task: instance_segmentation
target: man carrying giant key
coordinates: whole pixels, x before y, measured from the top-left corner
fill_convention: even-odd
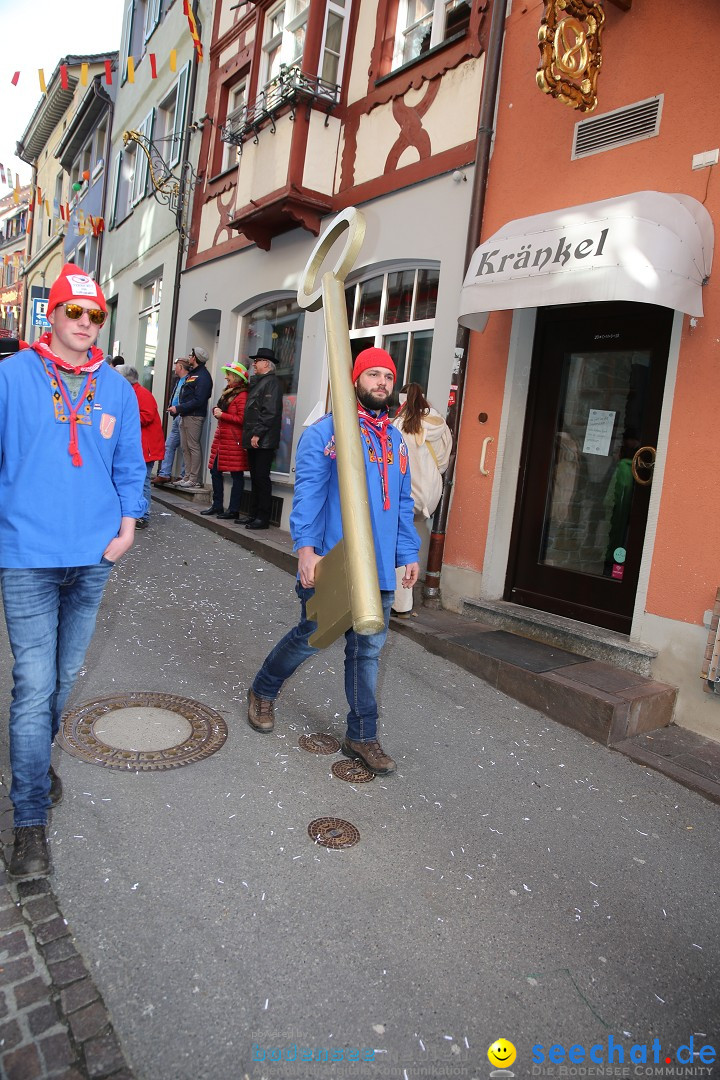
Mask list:
[[[346,211],[319,242],[307,268],[320,265],[338,231],[338,223],[349,222],[351,245],[332,273],[324,275],[321,300],[301,288],[298,298],[303,307],[317,307],[324,302],[333,411],[304,431],[297,449],[295,490],[289,527],[298,556],[296,591],[301,604],[300,622],[269,652],[248,693],[248,721],[257,731],[270,732],[274,726],[274,702],[287,678],[310,656],[345,631],[345,690],[349,706],[347,733],[341,748],[345,755],[359,760],[375,774],[390,774],[397,767],[378,742],[376,686],[380,652],[386,640],[397,566],[405,566],[404,586],[410,589],[417,580],[419,539],[414,527],[407,451],[399,432],[390,423],[387,408],[397,374],[390,354],[376,347],[362,351],[352,366],[342,283],[351,263],[352,235],[356,229],[353,256],[357,254],[357,211]]]

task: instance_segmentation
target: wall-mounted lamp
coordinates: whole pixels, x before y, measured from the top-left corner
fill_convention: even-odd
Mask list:
[[[467,182],[467,178],[463,171],[458,169],[452,173],[452,178],[455,183]]]

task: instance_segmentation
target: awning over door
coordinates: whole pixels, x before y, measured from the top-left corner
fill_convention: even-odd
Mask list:
[[[711,218],[704,206],[687,195],[642,191],[612,199],[571,207],[510,222],[475,250],[462,288],[460,323],[471,329],[483,331],[490,311],[564,304],[621,300],[655,304],[697,316],[703,316],[701,291],[711,272],[714,233]]]

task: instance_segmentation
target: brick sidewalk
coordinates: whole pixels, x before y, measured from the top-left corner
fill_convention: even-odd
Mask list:
[[[74,943],[71,930],[62,915],[47,877],[13,883],[0,863],[0,1075],[8,1080],[99,1080],[106,1077],[116,1080],[133,1080],[114,1031],[108,1011]],[[12,806],[7,795],[0,794],[0,836],[5,867],[9,860],[12,842]]]

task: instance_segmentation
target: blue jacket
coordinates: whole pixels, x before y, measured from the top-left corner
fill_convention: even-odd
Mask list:
[[[333,417],[329,413],[303,432],[297,448],[295,485],[290,525],[295,550],[305,546],[312,546],[318,555],[326,555],[342,537],[342,526],[335,446]],[[388,466],[390,508],[384,511],[380,470],[376,461],[370,461],[366,441],[362,440],[368,489],[371,522],[375,549],[380,590],[395,591],[395,568],[417,561],[420,543],[413,522],[414,513],[408,457],[400,432],[392,426],[387,429],[392,445],[392,461]],[[404,460],[404,474],[401,466]]]
[[[142,452],[138,403],[130,383],[109,365],[103,363],[95,373],[95,394],[80,407],[77,429],[82,466],[74,466],[68,450],[71,426],[57,417],[52,385],[39,355],[29,348],[10,357],[0,365],[0,567],[32,568],[92,565],[99,562],[108,543],[118,533],[122,516],[142,518],[148,506],[142,492],[147,471]]]

